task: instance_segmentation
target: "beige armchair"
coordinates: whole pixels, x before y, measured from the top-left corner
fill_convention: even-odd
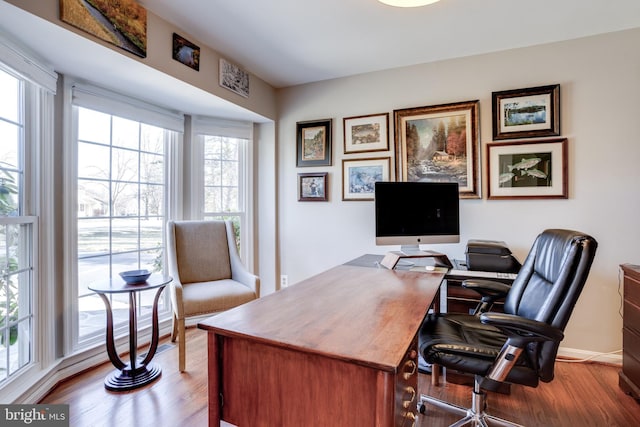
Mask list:
[[[179,372],[185,371],[185,319],[190,317],[220,312],[243,304],[259,297],[260,279],[248,271],[243,265],[238,253],[232,223],[228,221],[206,220],[208,221],[168,221],[167,226],[167,249],[169,274],[174,278],[170,288],[173,311],[173,321],[172,342],[178,337],[179,345]]]

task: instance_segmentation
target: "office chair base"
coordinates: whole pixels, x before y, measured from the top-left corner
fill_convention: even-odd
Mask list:
[[[423,415],[426,411],[426,402],[440,409],[441,409],[464,417],[449,427],[459,427],[467,425],[477,427],[488,427],[493,425],[507,427],[524,427],[521,425],[485,413],[486,404],[486,393],[482,391],[478,391],[474,390],[472,398],[472,408],[466,408],[438,399],[425,395],[421,395],[418,404],[418,411]]]

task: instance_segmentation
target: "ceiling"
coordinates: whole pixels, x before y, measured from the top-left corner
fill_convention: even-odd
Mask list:
[[[283,87],[380,70],[546,43],[632,28],[640,26],[640,0],[445,0],[420,8],[395,8],[369,0],[139,0],[147,9],[181,28],[191,36],[233,60],[275,87]]]
[[[403,9],[392,7],[370,0],[139,0],[147,9],[183,30],[181,35],[213,49],[275,87],[279,88],[380,70],[547,43],[632,28],[640,27],[640,0],[445,0],[420,8]],[[175,79],[68,30],[39,18],[0,0],[0,32],[7,32],[50,64],[58,72],[86,79],[112,89],[127,87],[128,94],[191,114],[211,114],[211,110],[221,117],[262,122],[265,118],[186,83]]]

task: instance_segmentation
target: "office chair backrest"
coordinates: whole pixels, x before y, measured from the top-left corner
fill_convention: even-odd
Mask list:
[[[591,236],[571,230],[551,229],[546,230],[537,237],[505,301],[504,312],[544,322],[564,331],[570,316],[586,281],[598,244]],[[537,359],[540,367],[540,376],[543,381],[550,381],[553,377],[553,366],[560,342],[545,342],[540,346],[531,345],[527,350],[533,360]]]

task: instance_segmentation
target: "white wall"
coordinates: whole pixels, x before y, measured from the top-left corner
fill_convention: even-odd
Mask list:
[[[569,139],[569,198],[565,200],[461,200],[461,244],[433,247],[457,258],[463,258],[466,240],[473,238],[505,240],[522,261],[536,235],[543,229],[554,227],[577,229],[592,234],[600,244],[590,277],[568,327],[563,347],[591,352],[608,352],[622,348],[618,264],[640,262],[638,214],[640,210],[640,102],[640,29],[558,43],[372,73],[284,89],[279,92],[278,164],[280,271],[294,283],[365,253],[383,253],[396,247],[375,247],[373,201],[342,201],[343,117],[389,112],[392,122],[394,109],[480,99],[481,175],[484,198],[486,194],[485,163],[485,144],[491,141],[491,92],[559,83],[561,87],[561,135]],[[333,117],[333,166],[296,169],[296,122]],[[297,202],[297,173],[329,171],[329,202]],[[391,150],[388,154],[393,157],[393,123],[391,125]]]

